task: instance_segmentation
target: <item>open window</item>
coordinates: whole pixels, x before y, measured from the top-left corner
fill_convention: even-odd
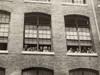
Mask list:
[[[30,69],[26,69],[22,71],[22,75],[54,75],[53,72],[54,71],[49,69],[43,68],[28,68]]]
[[[69,75],[99,75],[98,71],[90,69],[78,68],[80,69],[74,69],[69,71]]]
[[[45,14],[41,13],[29,13],[25,14],[25,23],[24,21],[25,27],[25,31],[24,36],[25,34],[24,39],[24,51],[40,52],[52,52],[52,48],[51,43],[52,45],[51,34],[51,19],[50,15]]]
[[[0,75],[5,75],[5,69],[4,68],[0,68]]]
[[[50,2],[52,0],[23,0],[26,2]]]
[[[66,28],[65,27],[66,31],[65,29],[66,33],[67,49],[67,52],[70,53],[95,53],[95,50],[93,46],[93,40],[92,36],[91,31],[89,20],[89,18],[84,16],[72,15],[68,15],[70,16],[65,16],[65,26]]]
[[[10,13],[9,13],[5,11],[0,11],[0,50],[7,50],[8,38],[8,33],[10,20]]]
[[[86,4],[86,0],[63,0],[63,2],[76,4]]]

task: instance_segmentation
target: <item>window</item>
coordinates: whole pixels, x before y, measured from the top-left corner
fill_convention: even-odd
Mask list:
[[[33,1],[44,2],[50,2],[50,0],[23,0],[26,1],[30,1],[35,2]]]
[[[28,13],[30,14],[25,14],[25,29],[24,44],[24,51],[32,51],[36,52],[34,51],[39,52],[51,52],[51,47],[52,49],[51,44],[52,43],[51,36],[51,20],[50,22],[51,19],[49,15],[37,13]]]
[[[73,3],[82,4],[86,4],[86,0],[63,0],[63,2],[69,3]]]
[[[6,50],[7,49],[8,37],[8,32],[10,19],[10,14],[6,12],[2,11],[0,11],[0,50]]]
[[[31,69],[26,69],[22,71],[22,75],[53,75],[53,70],[42,68],[29,68]]]
[[[67,47],[67,52],[72,53],[94,53],[95,51],[94,52],[94,47],[92,46],[93,44],[92,40],[91,29],[89,23],[89,19],[87,17],[81,16],[76,16],[73,15],[69,16],[65,16],[65,25],[66,29],[65,27],[66,31],[65,29],[66,33]]]
[[[1,68],[0,69],[0,75],[5,75],[5,69]]]
[[[97,73],[99,72],[94,70],[88,69],[83,69],[79,68],[79,69],[70,70],[69,73],[69,75],[100,75]]]

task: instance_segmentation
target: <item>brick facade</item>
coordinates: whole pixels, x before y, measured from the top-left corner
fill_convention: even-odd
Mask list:
[[[99,61],[100,55],[100,47],[98,34],[93,9],[91,2],[93,0],[87,0],[87,4],[85,5],[77,5],[63,4],[61,0],[51,0],[51,3],[47,3],[31,2],[24,2],[24,0],[14,0],[12,1],[0,1],[0,10],[4,10],[10,12],[11,14],[10,24],[9,33],[8,49],[8,53],[6,54],[0,54],[0,67],[2,67],[6,69],[6,75],[21,75],[22,70],[27,68],[36,67],[42,67],[54,70],[54,75],[69,75],[69,70],[77,68],[87,68],[96,70],[100,72],[100,59]],[[24,54],[22,53],[23,45],[23,40],[24,22],[24,13],[35,12],[45,13],[51,15],[52,34],[53,45],[54,55],[32,54]],[[67,48],[66,47],[65,29],[64,18],[65,15],[72,15],[70,14],[83,15],[89,17],[90,21],[91,28],[93,36],[94,41],[94,45],[98,56],[74,56],[66,55]],[[100,24],[99,21],[100,16],[99,15],[100,11],[99,10],[100,7],[96,7],[98,23],[98,25]],[[95,1],[94,4],[96,3]]]

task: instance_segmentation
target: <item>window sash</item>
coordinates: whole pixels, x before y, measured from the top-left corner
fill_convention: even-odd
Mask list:
[[[10,14],[7,13],[3,11],[0,11],[0,43],[1,47],[0,45],[0,51],[1,49],[6,50],[7,48],[8,38],[9,26],[10,18]],[[4,45],[4,46],[3,47],[3,45]]]
[[[74,47],[75,45],[75,48],[79,48],[79,50],[82,50],[83,47],[91,48],[92,46],[92,42],[91,33],[89,25],[88,19],[78,17],[74,16],[76,17],[71,17],[65,18],[65,25],[66,29],[65,27],[66,35],[67,45],[68,47],[73,46]],[[73,20],[74,24],[72,23],[71,25],[71,18]],[[81,24],[82,23],[84,24]]]
[[[69,3],[73,3],[82,4],[86,4],[86,0],[63,0],[63,2]]]
[[[51,26],[50,26],[50,23],[46,23],[45,20],[47,20],[47,19],[45,19],[43,20],[44,22],[40,21],[41,19],[39,15],[35,16],[35,18],[36,20],[35,21],[36,21],[36,24],[33,23],[33,24],[30,24],[30,23],[28,24],[28,22],[27,21],[25,22],[25,36],[24,36],[25,43],[24,44],[33,44],[37,46],[37,52],[39,50],[40,45],[43,45],[43,46],[50,46],[51,47],[51,42],[53,41],[51,40]],[[31,41],[31,42],[29,42],[31,38],[31,40],[36,39],[36,41],[35,42]],[[27,17],[26,17],[27,18]],[[47,17],[46,17],[47,18]],[[48,19],[49,20],[49,19]]]

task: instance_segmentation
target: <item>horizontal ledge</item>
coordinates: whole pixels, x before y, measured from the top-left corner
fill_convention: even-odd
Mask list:
[[[26,51],[22,51],[22,54],[35,54],[42,55],[40,54],[45,55],[54,55],[54,52],[36,52]]]
[[[0,1],[7,2],[12,2],[14,0],[2,0]]]
[[[75,56],[98,56],[97,53],[66,53],[66,55]]]
[[[50,4],[52,2],[46,1],[29,1],[27,0],[23,2],[25,2],[36,3],[41,3]]]
[[[8,50],[0,50],[0,54],[4,54],[8,53]]]
[[[62,2],[63,5],[71,5],[82,6],[89,6],[87,4],[83,4],[71,3]]]
[[[99,5],[96,6],[99,7],[100,7],[100,3]]]

